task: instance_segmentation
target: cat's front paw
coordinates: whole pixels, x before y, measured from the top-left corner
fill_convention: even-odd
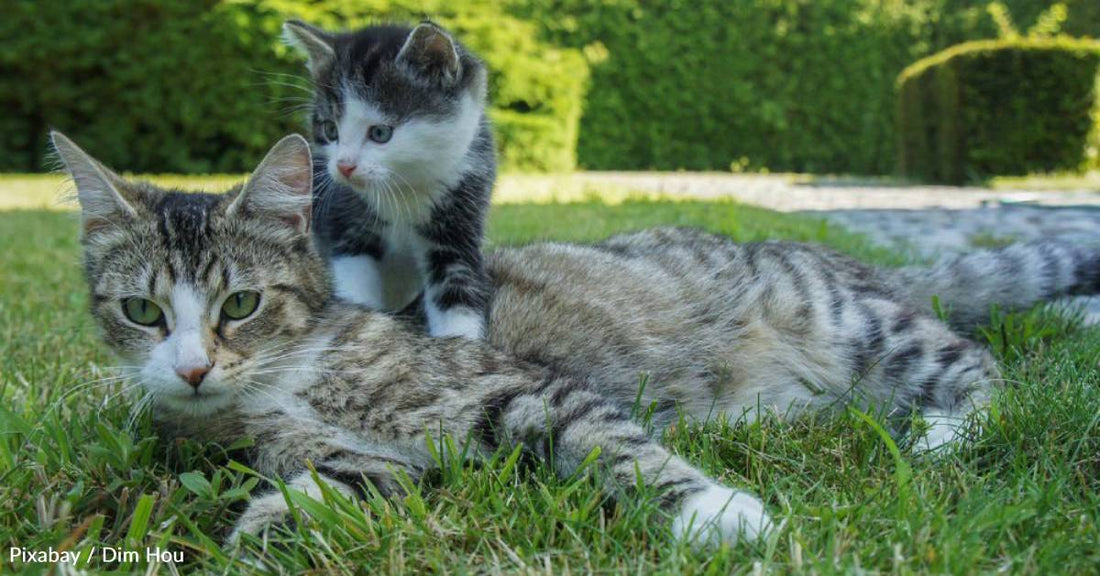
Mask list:
[[[271,526],[284,523],[290,518],[290,510],[287,500],[282,491],[276,490],[252,499],[249,505],[237,522],[228,539],[229,545],[236,545],[244,534],[258,536]],[[304,472],[286,484],[287,488],[301,493],[316,501],[321,501],[324,497],[322,489],[318,486],[309,472]],[[331,488],[347,496],[354,494],[352,488],[344,484],[322,476],[321,479]],[[304,511],[299,510],[303,516]]]
[[[771,529],[772,523],[761,501],[748,493],[736,491],[727,487],[714,485],[690,497],[686,498],[672,525],[673,532],[679,539],[688,540],[697,545],[717,545],[724,541],[731,544],[741,541],[753,541]]]
[[[485,321],[482,313],[468,308],[454,308],[444,311],[437,310],[430,306],[427,311],[428,328],[429,334],[433,337],[463,337],[473,339],[483,339],[485,330]]]
[[[238,520],[228,538],[228,543],[235,546],[245,534],[258,536],[270,526],[285,522],[289,516],[290,511],[283,493],[276,491],[252,500],[246,510]]]

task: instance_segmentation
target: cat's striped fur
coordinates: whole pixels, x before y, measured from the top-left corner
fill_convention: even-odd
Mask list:
[[[924,413],[933,427],[923,447],[935,447],[954,438],[967,413],[986,404],[999,373],[988,350],[938,320],[932,309],[932,295],[938,295],[954,326],[968,332],[997,304],[1010,311],[1064,295],[1100,292],[1100,250],[1047,241],[1022,244],[999,250],[980,251],[926,268],[875,269],[821,246],[781,242],[738,244],[727,238],[686,229],[656,229],[618,236],[593,246],[547,243],[493,252],[487,262],[496,289],[491,309],[491,342],[516,356],[566,373],[587,376],[621,399],[636,395],[640,373],[649,376],[643,399],[671,409],[657,415],[674,418],[673,406],[698,419],[755,416],[760,408],[786,415],[803,410],[842,406],[852,402],[895,416],[902,427],[913,413]]]
[[[597,446],[612,484],[631,487],[637,466],[646,482],[662,488],[678,534],[686,533],[692,519],[705,525],[707,536],[753,537],[770,523],[759,500],[720,486],[652,441],[627,416],[642,375],[649,376],[642,397],[666,423],[680,410],[693,418],[756,416],[761,408],[786,413],[851,403],[885,409],[901,422],[918,412],[933,421],[926,443],[933,446],[952,439],[963,416],[988,402],[998,373],[988,352],[939,321],[931,311],[930,294],[941,294],[961,327],[971,326],[994,301],[1016,308],[1063,294],[1098,291],[1098,251],[1043,242],[976,254],[926,270],[880,271],[818,246],[783,243],[742,244],[693,230],[657,229],[619,236],[592,246],[548,243],[492,251],[486,260],[495,290],[490,304],[490,346],[465,339],[430,339],[400,320],[331,299],[323,262],[300,225],[308,216],[308,189],[287,184],[286,173],[308,181],[308,150],[302,140],[284,140],[268,158],[284,169],[265,176],[266,161],[243,189],[225,196],[177,194],[123,182],[60,137],[54,137],[80,191],[85,217],[86,268],[93,295],[93,310],[110,345],[131,363],[146,366],[138,376],[158,401],[158,416],[182,433],[230,442],[245,433],[256,437],[255,466],[313,494],[318,491],[302,468],[307,458],[335,487],[351,493],[365,477],[385,491],[395,491],[394,470],[418,476],[434,465],[425,447],[425,431],[450,433],[480,456],[515,441],[544,458],[552,444],[555,466],[569,472]],[[245,323],[215,322],[202,342],[213,368],[202,386],[192,389],[175,377],[165,347],[180,346],[170,325],[150,331],[125,324],[118,299],[145,294],[171,308],[179,299],[200,293],[208,304],[242,283],[241,277],[269,303]],[[238,523],[238,532],[255,532],[287,513],[281,494],[257,497]]]

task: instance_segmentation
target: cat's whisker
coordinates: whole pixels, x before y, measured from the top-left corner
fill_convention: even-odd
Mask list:
[[[108,408],[115,399],[124,398],[132,391],[140,387],[139,383],[133,383],[124,387],[116,393],[105,396],[99,403],[97,410],[97,414],[102,414],[102,411]]]
[[[301,91],[312,96],[314,89],[312,84],[308,79],[292,74],[282,73],[252,69],[249,71],[265,78],[263,81],[252,83],[252,87],[266,87],[272,85],[286,87]]]
[[[256,394],[261,395],[271,400],[276,401],[280,399],[278,395],[271,391],[268,386],[261,382],[248,379],[243,379],[239,381],[239,383],[246,394]]]
[[[132,432],[136,427],[137,422],[145,412],[151,408],[156,397],[152,392],[146,392],[131,408],[129,417],[126,424],[126,429]]]
[[[112,385],[126,380],[130,377],[124,374],[101,377],[96,379],[83,381],[72,386],[66,390],[48,406],[46,412],[47,414],[58,407],[67,399],[78,393]]]
[[[390,171],[390,182],[396,187],[403,202],[407,204],[416,201],[415,194],[415,188],[409,183],[407,179],[398,172],[394,171]],[[410,205],[408,209],[410,216],[411,220],[412,209]],[[400,182],[393,178],[400,178]]]
[[[401,199],[394,190],[388,178],[384,178],[378,181],[380,185],[385,191],[385,196],[391,200],[397,220],[402,223],[411,221],[409,215],[405,210],[405,206]]]
[[[325,170],[315,171],[315,177],[314,194],[320,198],[320,207],[318,219],[323,220],[327,217],[334,202],[335,192],[335,183],[330,174]]]

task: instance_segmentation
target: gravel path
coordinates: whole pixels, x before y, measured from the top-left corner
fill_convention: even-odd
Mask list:
[[[976,208],[1005,201],[1020,203],[1028,202],[1048,206],[1100,206],[1100,190],[1045,191],[1041,190],[997,190],[973,187],[877,185],[845,180],[802,182],[796,177],[785,175],[745,175],[710,173],[583,172],[571,177],[596,189],[619,188],[651,192],[676,197],[689,197],[707,199],[726,197],[779,211],[823,211],[861,209],[926,209],[935,208],[958,209]]]

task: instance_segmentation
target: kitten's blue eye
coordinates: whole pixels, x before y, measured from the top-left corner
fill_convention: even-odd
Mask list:
[[[326,120],[321,123],[321,128],[322,134],[327,141],[336,141],[338,138],[338,128],[335,122],[331,120]]]
[[[393,132],[393,127],[386,125],[373,125],[368,130],[368,138],[372,141],[381,144],[388,142],[392,138]]]

